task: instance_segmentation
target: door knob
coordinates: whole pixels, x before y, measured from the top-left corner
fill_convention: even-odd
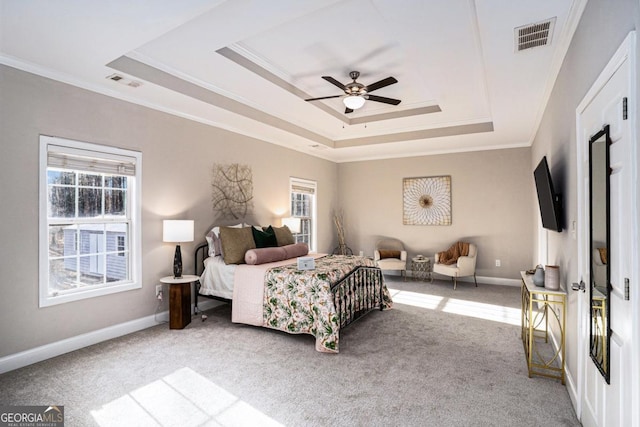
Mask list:
[[[583,280],[581,280],[580,283],[572,283],[572,290],[576,291],[580,291],[580,290],[584,292],[586,291],[586,286]]]

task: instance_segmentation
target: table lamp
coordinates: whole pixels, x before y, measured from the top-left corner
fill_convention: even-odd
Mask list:
[[[174,278],[182,278],[182,261],[180,243],[187,242],[192,242],[194,239],[194,220],[163,220],[163,242],[173,242],[177,243],[174,257],[173,270]]]

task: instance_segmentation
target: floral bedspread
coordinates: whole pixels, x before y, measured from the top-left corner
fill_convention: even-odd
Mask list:
[[[365,257],[337,255],[329,255],[315,260],[315,270],[298,271],[296,263],[269,269],[265,275],[264,308],[263,313],[265,326],[291,333],[307,333],[316,337],[316,350],[323,352],[338,353],[340,321],[333,300],[331,285],[341,280],[358,266],[375,267],[374,261]],[[393,302],[382,278],[374,283],[374,297],[379,306],[380,287],[383,287],[383,309],[391,308]]]

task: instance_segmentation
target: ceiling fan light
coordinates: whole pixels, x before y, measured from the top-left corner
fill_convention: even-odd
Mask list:
[[[343,102],[346,107],[352,110],[355,110],[360,108],[364,105],[365,101],[365,98],[359,95],[350,95],[343,98]]]

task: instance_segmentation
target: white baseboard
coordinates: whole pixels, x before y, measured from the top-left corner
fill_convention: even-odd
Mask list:
[[[580,413],[579,415],[578,410],[580,403],[578,400],[577,384],[576,380],[572,376],[565,362],[565,377],[566,387],[571,401],[575,412],[577,417],[580,418]]]
[[[476,276],[477,282],[483,284],[484,284],[521,287],[522,283],[522,279],[514,279],[493,277],[483,276]],[[458,281],[473,282],[473,277],[472,276],[468,277],[463,277],[458,279]]]
[[[477,282],[481,284],[499,285],[508,286],[514,286],[519,287],[523,284],[521,279],[515,279],[503,278],[484,276],[476,276]],[[434,279],[443,280],[451,280],[450,276],[446,276],[437,274],[433,274]],[[473,276],[468,276],[464,277],[458,278],[458,281],[465,282],[474,282]],[[407,277],[413,277],[413,273],[410,269],[407,272]]]
[[[111,326],[98,330],[79,335],[0,358],[0,374],[7,372],[54,357],[114,338],[122,336],[164,323],[168,322],[169,316],[169,311],[164,311],[156,314]],[[220,301],[208,300],[199,303],[199,312],[224,304]],[[194,307],[192,303],[192,313]]]

